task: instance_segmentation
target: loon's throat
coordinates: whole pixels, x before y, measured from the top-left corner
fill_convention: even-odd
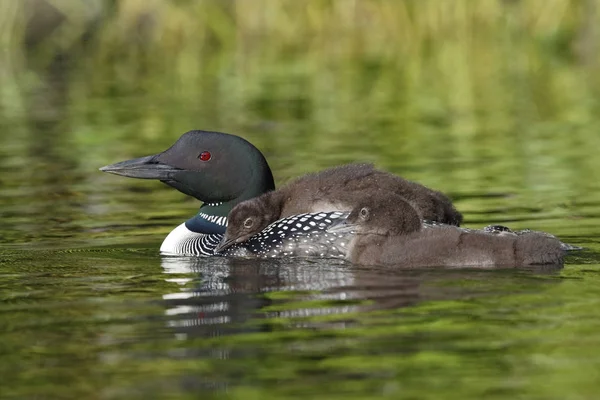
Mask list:
[[[227,216],[233,205],[228,202],[219,202],[217,203],[204,203],[201,207],[198,214],[185,222],[185,226],[190,230],[197,233],[208,234],[224,234],[227,226]]]
[[[216,202],[212,203],[204,203],[199,210],[198,215],[201,215],[206,218],[209,217],[214,217],[218,218],[222,217],[226,220],[227,216],[235,204],[231,202]]]

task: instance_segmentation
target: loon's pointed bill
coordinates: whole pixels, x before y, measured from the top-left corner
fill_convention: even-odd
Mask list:
[[[152,155],[114,163],[100,168],[100,171],[122,176],[143,179],[168,180],[172,179],[173,175],[182,169],[157,161],[157,155]]]

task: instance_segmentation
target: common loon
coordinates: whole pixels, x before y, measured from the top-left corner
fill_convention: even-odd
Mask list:
[[[214,255],[216,247],[226,230],[228,213],[239,203],[273,190],[275,186],[271,170],[263,154],[249,142],[237,136],[224,133],[194,130],[182,135],[169,149],[157,154],[120,162],[102,167],[101,171],[128,177],[159,180],[174,188],[203,202],[197,214],[174,229],[164,240],[160,248],[161,253],[177,255]],[[307,215],[297,218],[295,214],[278,222],[272,219],[270,227],[285,226],[289,224],[300,225],[309,229],[295,232],[290,231],[282,236],[277,229],[266,229],[245,243],[240,243],[224,255],[248,254],[269,256],[274,254],[289,255],[311,254],[318,255],[322,253],[322,242],[331,247],[330,253],[343,253],[342,247],[337,247],[330,242],[333,236],[324,232],[325,227],[320,223],[311,227],[310,223],[322,218],[335,219],[344,214],[327,207],[320,209],[315,198],[316,206],[310,209],[314,213],[295,212]],[[454,209],[453,217],[457,224],[462,218],[445,196],[415,183],[406,181],[406,193],[417,200],[426,192],[427,201],[437,202],[441,213]],[[362,174],[368,176],[381,173],[369,165],[357,165],[349,178]],[[336,178],[346,179],[348,174],[332,174],[333,168],[326,177],[336,186]],[[346,243],[343,238],[335,243]],[[286,251],[278,252],[285,247]]]
[[[393,194],[375,196],[367,195],[359,202],[346,218],[339,220],[328,228],[328,232],[339,235],[349,232],[354,234],[347,248],[346,258],[354,263],[369,265],[393,265],[401,267],[432,267],[439,266],[460,267],[464,266],[483,267],[503,266],[508,267],[542,264],[562,265],[566,251],[579,248],[564,243],[552,235],[543,232],[527,231],[514,232],[504,226],[488,226],[482,230],[468,229],[437,223],[421,223],[421,218],[417,210],[402,198]]]
[[[157,154],[120,162],[100,168],[101,171],[133,178],[159,180],[172,187],[203,202],[197,214],[177,227],[166,237],[161,246],[160,251],[167,254],[190,254],[181,252],[184,243],[195,243],[194,252],[190,255],[214,255],[214,247],[211,243],[218,242],[225,231],[228,212],[238,203],[275,189],[272,173],[263,154],[254,146],[243,138],[225,133],[194,130],[183,134],[169,149]]]
[[[372,164],[349,164],[306,175],[296,179],[276,191],[271,191],[260,196],[243,202],[234,207],[228,217],[228,225],[224,239],[218,250],[224,250],[229,246],[246,240],[262,230],[269,224],[279,219],[302,213],[315,212],[327,210],[349,211],[367,195],[377,193],[383,196],[394,194],[410,202],[417,210],[422,219],[455,225],[459,225],[463,217],[454,207],[448,197],[441,193],[387,172],[375,169]]]

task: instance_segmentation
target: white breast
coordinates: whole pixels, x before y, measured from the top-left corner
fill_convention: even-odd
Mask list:
[[[160,248],[160,253],[167,255],[196,255],[194,254],[187,254],[184,244],[187,243],[198,240],[205,235],[191,231],[182,223],[170,232],[168,236],[164,240]]]

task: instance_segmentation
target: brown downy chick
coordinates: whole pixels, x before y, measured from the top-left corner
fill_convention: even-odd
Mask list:
[[[393,205],[399,201],[391,195],[389,200],[365,198],[366,203],[358,205],[343,223],[330,227],[329,232],[351,231],[356,234],[348,246],[347,259],[354,263],[368,265],[392,265],[409,268],[442,266],[451,267],[492,267],[496,266],[513,267],[538,264],[562,265],[566,247],[561,241],[542,232],[528,232],[516,234],[499,234],[476,230],[469,230],[447,225],[432,225],[424,224],[417,230],[405,209]]]
[[[389,173],[375,169],[371,164],[349,164],[300,177],[280,189],[240,203],[229,212],[227,232],[218,250],[223,250],[232,244],[241,242],[259,232],[272,222],[288,216],[312,212],[339,211],[351,211],[364,197],[381,191],[400,196],[410,203],[423,219],[456,225],[460,224],[462,216],[454,207],[449,199],[441,193]]]

